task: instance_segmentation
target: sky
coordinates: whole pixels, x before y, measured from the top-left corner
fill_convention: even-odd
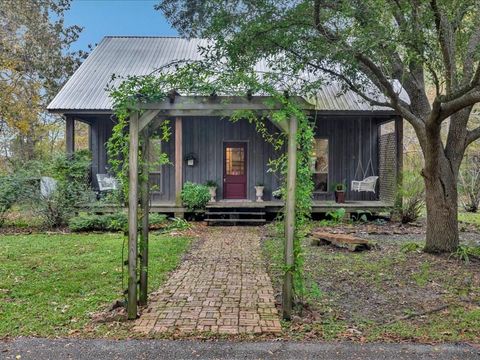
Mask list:
[[[79,25],[85,27],[82,32],[78,41],[72,44],[71,50],[88,50],[88,44],[94,45],[99,43],[104,36],[111,35],[177,35],[177,31],[172,28],[163,15],[161,11],[156,11],[153,7],[159,0],[72,0],[71,8],[65,15],[65,21],[66,25]]]

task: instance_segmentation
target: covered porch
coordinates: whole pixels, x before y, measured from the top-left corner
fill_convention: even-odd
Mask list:
[[[313,200],[312,213],[326,213],[335,209],[344,208],[347,214],[362,211],[377,213],[391,209],[394,205],[392,201],[376,200],[348,200],[344,203],[336,203],[335,201],[323,200]],[[263,209],[267,213],[278,213],[285,204],[280,200],[272,200],[260,202],[246,200],[242,201],[237,201],[221,200],[217,202],[208,204],[206,209]],[[179,213],[183,214],[189,211],[184,206],[178,206],[173,202],[152,202],[150,208],[151,212],[168,213]]]

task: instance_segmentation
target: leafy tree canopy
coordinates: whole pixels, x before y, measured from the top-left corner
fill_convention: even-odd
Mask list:
[[[84,52],[75,53],[69,52],[69,46],[77,39],[82,28],[78,26],[64,26],[64,13],[70,8],[70,0],[32,0],[26,1],[0,0],[0,131],[6,138],[8,148],[6,155],[16,151],[23,160],[35,157],[35,148],[41,140],[48,136],[52,120],[44,111],[47,104],[58,91],[68,77],[79,65],[81,58],[85,56]],[[12,146],[16,141],[18,146]]]
[[[480,3],[476,0],[339,0],[213,0],[209,1],[187,0],[163,0],[155,8],[162,11],[183,36],[212,38],[214,42],[207,54],[218,62],[226,60],[232,69],[251,66],[259,61],[266,61],[274,72],[283,74],[283,79],[296,80],[297,89],[305,93],[317,90],[330,81],[339,81],[344,89],[354,91],[370,104],[393,109],[414,127],[426,162],[422,173],[426,186],[427,224],[427,251],[453,251],[458,244],[457,204],[458,200],[457,187],[458,173],[466,147],[480,137],[480,128],[471,121],[474,105],[480,101]],[[449,128],[446,140],[441,139],[441,124],[449,120]]]

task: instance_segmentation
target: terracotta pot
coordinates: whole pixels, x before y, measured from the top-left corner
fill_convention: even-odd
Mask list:
[[[345,191],[335,191],[335,199],[336,203],[345,203]]]

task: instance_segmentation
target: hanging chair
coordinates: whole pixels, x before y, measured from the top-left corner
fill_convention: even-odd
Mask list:
[[[362,150],[361,143],[359,140],[359,149],[358,154],[359,154],[357,167],[355,173],[354,178],[357,179],[357,175],[362,176],[362,180],[353,180],[351,183],[351,190],[359,192],[371,192],[375,193],[376,186],[379,176],[374,175],[374,171],[372,159],[372,146],[369,147],[369,160],[365,169],[363,168],[362,157]],[[372,176],[367,176],[369,172],[370,169]],[[361,122],[360,125],[360,134],[362,133],[361,128]]]
[[[375,193],[376,184],[378,179],[378,176],[370,176],[360,181],[353,180],[351,183],[351,189],[352,191],[363,192],[371,192]]]

